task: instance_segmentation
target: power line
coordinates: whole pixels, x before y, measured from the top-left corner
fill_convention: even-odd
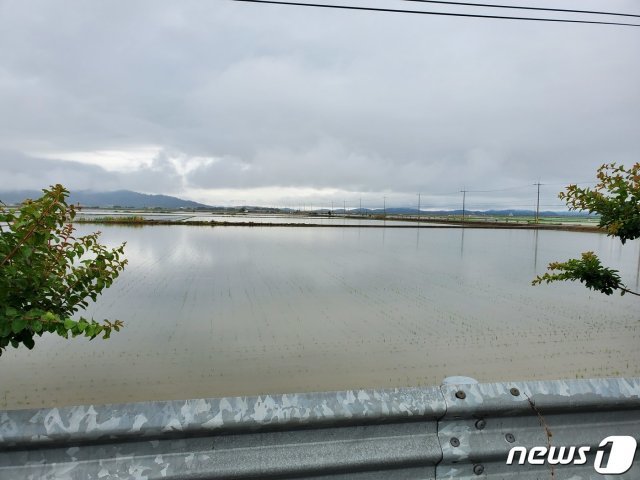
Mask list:
[[[492,206],[504,208],[511,207],[528,207],[533,208],[536,206],[535,202],[525,203],[508,203],[502,202],[480,203],[472,202],[473,207],[492,207]],[[566,207],[566,205],[557,203],[555,204],[544,204],[542,203],[538,206],[543,207]],[[442,205],[456,205],[447,203]],[[467,202],[468,205],[471,202]]]
[[[418,3],[437,4],[478,7],[495,8],[518,9],[522,10],[543,11],[585,14],[619,16],[640,18],[640,15],[615,12],[565,9],[555,8],[537,7],[506,5],[489,4],[479,3],[460,2],[439,0],[400,0],[402,1]]]
[[[232,0],[230,1],[260,4],[267,4],[321,8],[360,11],[415,14],[457,17],[477,18],[511,20],[538,21],[546,22],[588,24],[640,27],[640,24],[583,20],[575,20],[551,18],[525,17],[488,15],[425,11],[367,7],[340,5],[321,4],[283,1],[277,0]]]
[[[600,183],[599,182],[593,181],[582,181],[580,182],[567,182],[555,183],[547,184],[545,185],[552,186],[557,186],[562,185],[566,186],[571,184],[576,185],[596,184]]]
[[[532,185],[520,185],[522,186],[517,186],[504,188],[487,190],[467,190],[468,192],[473,193],[483,193],[500,192],[504,191],[517,190],[525,188],[528,188]]]
[[[465,190],[469,193],[488,193],[501,192],[513,190],[518,190],[530,188],[537,184],[524,184],[517,186],[500,188],[483,190]],[[578,185],[596,184],[600,182],[590,181],[582,181],[578,182],[566,181],[567,182],[553,183],[548,183],[543,185],[548,186],[566,186],[571,184]],[[431,194],[427,192],[427,195],[434,196],[441,196],[454,195],[462,191],[452,191],[450,192],[440,192]]]

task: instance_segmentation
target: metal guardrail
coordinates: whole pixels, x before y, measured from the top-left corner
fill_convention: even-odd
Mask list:
[[[300,394],[70,407],[48,409],[0,411],[0,479],[212,479],[231,478],[434,479],[444,478],[481,479],[640,479],[640,458],[624,474],[606,478],[594,470],[594,456],[602,439],[612,435],[628,435],[640,441],[640,378],[474,384],[446,384],[438,387]],[[582,465],[533,465],[505,464],[511,447],[550,446],[588,446],[587,462]]]
[[[478,478],[531,480],[538,479],[604,479],[594,470],[595,455],[601,441],[609,436],[618,435],[633,436],[640,444],[640,378],[628,379],[601,379],[566,381],[521,382],[471,385],[443,385],[441,389],[447,405],[447,412],[439,421],[439,435],[444,459],[437,465],[436,478],[474,479]],[[583,465],[556,465],[552,471],[550,465],[506,465],[509,451],[513,446],[524,446],[528,450],[537,446],[545,447],[550,446],[588,446],[587,462]],[[640,459],[637,459],[626,474],[608,478],[640,479]],[[455,448],[452,444],[452,438],[457,438],[459,443]]]

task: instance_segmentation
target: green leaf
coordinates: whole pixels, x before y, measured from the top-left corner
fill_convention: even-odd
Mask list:
[[[93,337],[95,334],[95,326],[93,325],[88,325],[84,331],[85,335],[89,337]]]
[[[19,317],[15,318],[12,322],[12,331],[15,335],[16,334],[20,333],[25,328],[27,324],[26,322],[23,318]]]
[[[4,322],[0,323],[0,339],[1,339],[8,336],[12,331],[12,326],[10,322]]]

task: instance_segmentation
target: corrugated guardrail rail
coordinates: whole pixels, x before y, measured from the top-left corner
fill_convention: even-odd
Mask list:
[[[636,459],[629,470],[621,475],[604,476],[594,470],[600,442],[610,436],[640,437],[640,378],[498,383],[492,384],[445,384],[439,387],[337,392],[69,407],[48,409],[0,411],[0,479],[161,479],[294,478],[415,479],[457,478],[470,479],[640,479],[640,459]],[[512,465],[505,464],[511,447],[549,448],[589,446],[585,464],[551,465],[546,461],[541,465],[518,464],[518,455]],[[606,455],[613,458],[614,445]],[[598,464],[607,468],[607,459]]]

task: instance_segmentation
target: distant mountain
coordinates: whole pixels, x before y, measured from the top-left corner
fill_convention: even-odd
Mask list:
[[[296,209],[285,208],[281,209],[255,206],[213,207],[203,204],[166,195],[153,195],[140,193],[128,190],[118,190],[109,192],[73,191],[69,198],[70,203],[79,204],[85,207],[124,208],[204,209],[227,212],[264,213],[288,213],[296,212]],[[14,191],[0,192],[0,201],[10,205],[18,204],[28,198],[38,198],[43,194],[39,191],[33,190],[24,190],[22,191]],[[466,215],[515,216],[534,216],[536,212],[532,210],[510,209],[493,209],[484,211],[474,210],[465,210]],[[584,212],[566,211],[541,211],[539,216],[569,216],[588,217],[593,215]],[[419,210],[410,207],[386,208],[386,215],[417,215]],[[462,209],[453,210],[421,211],[424,216],[435,215],[462,215]],[[362,208],[362,213],[366,215],[382,215],[385,211],[381,208],[375,209]],[[307,213],[315,214],[329,213],[329,209],[316,209]],[[360,209],[356,208],[347,209],[347,214],[360,214]],[[333,214],[343,214],[343,208],[337,208],[333,210]]]
[[[535,210],[508,209],[498,210],[493,209],[484,211],[476,210],[466,210],[465,215],[514,216],[535,216]],[[588,217],[593,215],[585,212],[567,211],[541,211],[539,216],[567,216]],[[415,208],[406,208],[400,207],[398,208],[386,208],[387,215],[418,215],[418,210]],[[462,215],[462,209],[456,210],[421,210],[421,214],[425,216],[432,215]],[[362,214],[381,215],[385,212],[382,208],[376,209],[372,209],[362,208]],[[352,213],[356,214],[360,213],[360,209],[356,208],[352,209],[347,208],[347,214]],[[343,213],[343,208],[333,210],[334,213]],[[326,208],[320,211],[328,211]]]
[[[119,190],[108,192],[78,191],[71,192],[69,198],[69,202],[75,204],[79,204],[86,207],[104,207],[141,208],[164,208],[168,209],[185,208],[211,208],[203,204],[166,195],[153,195],[140,193],[128,190]],[[18,204],[28,198],[39,198],[43,193],[35,190],[22,190],[24,191],[0,192],[0,200],[7,204]]]

